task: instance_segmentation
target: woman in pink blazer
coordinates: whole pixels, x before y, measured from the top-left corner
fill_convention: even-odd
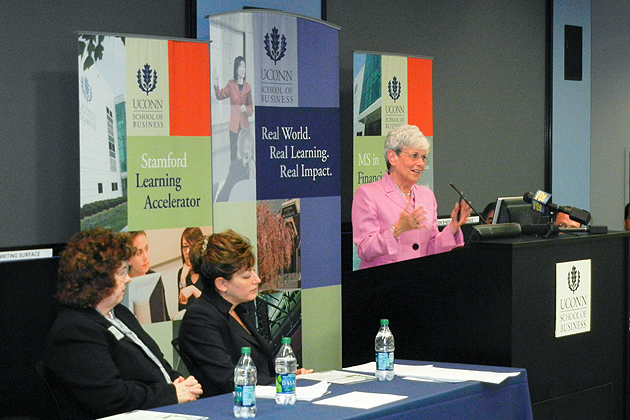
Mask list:
[[[250,84],[245,79],[246,69],[244,56],[237,56],[234,61],[234,70],[233,79],[229,80],[226,86],[222,90],[218,87],[218,79],[214,86],[215,95],[218,100],[222,100],[230,98],[231,109],[229,129],[230,133],[230,154],[231,160],[237,159],[237,140],[239,131],[243,128],[249,129],[249,122],[248,117],[253,115],[253,104]]]
[[[467,204],[456,204],[451,214],[451,221],[440,233],[437,223],[437,205],[434,194],[430,189],[416,184],[421,177],[430,147],[429,142],[416,126],[404,125],[392,129],[388,134],[385,143],[385,156],[388,170],[379,181],[359,186],[355,193],[352,208],[353,237],[361,263],[361,269],[410,259],[447,251],[464,244],[461,227],[472,212]]]

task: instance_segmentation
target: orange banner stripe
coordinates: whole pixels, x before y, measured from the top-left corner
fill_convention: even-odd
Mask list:
[[[209,45],[205,43],[169,41],[169,90],[170,112],[170,136],[211,136],[210,97],[209,52]]]
[[[433,136],[433,108],[432,85],[432,59],[408,58],[408,93],[408,123],[419,127],[423,134],[427,136]]]

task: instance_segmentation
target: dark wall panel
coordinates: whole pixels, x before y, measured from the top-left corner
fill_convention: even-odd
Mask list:
[[[28,0],[9,0],[3,2],[0,17],[0,89],[3,98],[0,102],[0,161],[0,189],[2,196],[0,203],[0,247],[66,242],[79,228],[79,148],[77,62],[77,31],[86,31],[185,37],[185,0],[90,1],[70,0],[47,2]]]

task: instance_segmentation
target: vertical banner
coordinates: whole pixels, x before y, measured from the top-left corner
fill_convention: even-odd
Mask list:
[[[189,245],[204,234],[212,233],[212,179],[209,48],[208,42],[93,34],[80,34],[78,55],[80,122],[81,229],[104,227],[119,231],[130,231],[136,252],[130,260],[130,275],[132,279],[125,296],[125,303],[142,323],[155,324],[181,317],[181,291],[194,286],[186,253]],[[171,328],[170,323],[160,327],[168,337]],[[170,338],[162,348],[170,349]]]
[[[258,301],[258,322],[267,338],[278,347],[282,336],[293,336],[297,354],[301,353],[302,332],[301,313],[301,289],[341,285],[340,248],[340,157],[338,49],[338,29],[324,22],[287,13],[250,10],[209,16],[209,35],[211,42],[212,109],[214,202],[214,226],[217,231],[231,228],[256,242],[258,273],[263,281]],[[305,335],[317,333],[304,330]],[[268,319],[260,318],[266,312]]]
[[[432,59],[371,52],[354,52],[354,90],[353,107],[354,111],[353,176],[353,192],[361,185],[380,180],[387,169],[384,145],[387,134],[392,128],[405,124],[416,125],[429,141],[434,151],[433,132],[432,80]],[[429,153],[422,176],[418,183],[429,188],[433,188],[433,164],[432,153]],[[353,254],[353,268],[357,269],[360,263],[355,247]]]

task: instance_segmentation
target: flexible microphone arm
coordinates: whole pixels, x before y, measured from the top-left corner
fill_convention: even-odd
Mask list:
[[[553,211],[561,212],[567,214],[570,219],[580,223],[586,225],[590,222],[591,216],[589,212],[585,210],[579,209],[574,207],[570,209],[566,207],[555,205],[557,204],[546,202],[548,203],[540,203],[545,207]],[[526,192],[523,196],[523,200],[528,203],[532,203],[532,201],[539,203],[535,198],[535,194],[531,192]]]
[[[462,200],[468,204],[468,205],[480,218],[483,222],[483,224],[487,224],[486,220],[476,211],[470,203],[456,187],[451,183],[449,185],[457,192],[461,199]]]

